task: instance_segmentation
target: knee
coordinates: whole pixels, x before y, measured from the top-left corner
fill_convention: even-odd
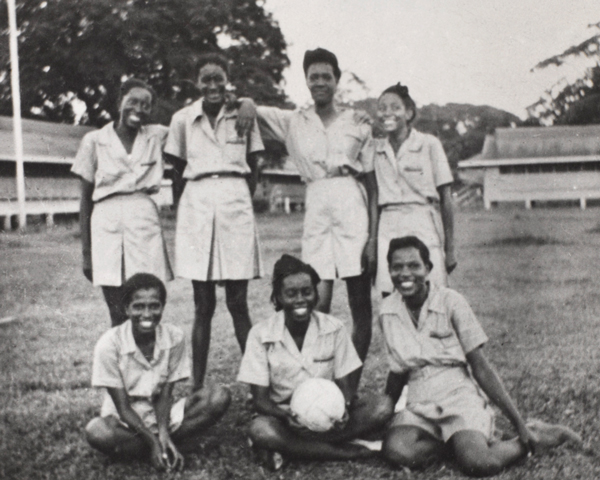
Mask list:
[[[249,427],[248,434],[254,446],[255,445],[262,448],[275,448],[278,443],[278,438],[277,431],[274,423],[276,420],[272,418],[263,416],[256,417],[258,418],[253,419]]]
[[[483,455],[479,452],[466,452],[456,452],[455,455],[456,462],[460,470],[467,475],[477,477],[484,477],[499,474],[505,466],[499,457],[492,454]]]
[[[86,439],[91,446],[103,452],[107,453],[112,450],[114,450],[114,433],[106,418],[96,417],[89,422],[85,428]]]
[[[376,397],[372,410],[374,418],[377,424],[384,425],[390,420],[394,413],[394,405],[391,398],[387,395],[381,395]]]
[[[220,416],[224,414],[230,405],[231,399],[231,394],[227,388],[220,386],[206,386],[193,394],[197,398],[193,399],[198,403],[202,410],[207,411],[214,416]]]
[[[382,451],[384,458],[395,465],[418,469],[424,467],[426,463],[425,459],[421,458],[414,446],[418,440],[411,436],[402,435],[393,431],[387,435],[383,442]]]

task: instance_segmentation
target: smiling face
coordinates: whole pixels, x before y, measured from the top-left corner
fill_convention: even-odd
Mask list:
[[[427,277],[431,270],[429,266],[425,264],[417,248],[410,247],[395,250],[392,255],[389,267],[390,275],[395,288],[405,299],[417,296],[423,293],[427,289],[426,282]]]
[[[406,128],[413,115],[412,110],[407,109],[401,97],[393,93],[384,93],[378,101],[377,119],[385,132],[394,132]]]
[[[332,65],[328,63],[318,62],[310,65],[307,70],[306,77],[306,82],[312,97],[316,105],[323,106],[333,101],[337,86],[337,80],[334,74],[334,70]]]
[[[161,320],[164,306],[160,299],[160,295],[157,288],[149,288],[145,289],[140,289],[134,292],[128,305],[125,310],[128,317],[132,322],[133,326],[134,334],[147,335],[153,333]]]
[[[147,123],[151,114],[152,108],[152,93],[144,88],[138,87],[134,87],[125,94],[121,101],[119,112],[120,124],[131,129],[137,130],[143,125]]]
[[[198,75],[197,86],[200,91],[204,101],[210,104],[217,105],[224,104],[226,87],[228,82],[227,74],[221,66],[212,63],[208,63],[200,68]]]
[[[313,310],[317,302],[317,296],[316,289],[312,282],[310,275],[307,273],[298,273],[287,276],[283,279],[281,291],[278,300],[285,314],[286,318],[295,322],[309,322]]]

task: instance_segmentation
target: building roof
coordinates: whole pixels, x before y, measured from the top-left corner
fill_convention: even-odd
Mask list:
[[[520,128],[499,128],[493,133],[486,136],[482,152],[473,158],[459,162],[459,168],[473,168],[503,165],[537,163],[562,163],[596,161],[600,161],[600,125],[586,125],[581,126],[524,127]]]
[[[22,119],[24,160],[28,162],[51,163],[72,163],[82,137],[94,128],[55,123],[37,120]],[[13,129],[13,117],[0,116],[0,160],[15,160]]]

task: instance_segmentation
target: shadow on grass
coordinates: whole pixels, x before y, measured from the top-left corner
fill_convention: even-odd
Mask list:
[[[572,243],[545,236],[525,235],[520,236],[510,237],[495,239],[478,244],[478,248],[487,248],[509,246],[534,246],[557,245],[571,245]]]

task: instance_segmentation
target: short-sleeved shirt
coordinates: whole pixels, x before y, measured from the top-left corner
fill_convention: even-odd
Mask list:
[[[401,295],[396,291],[383,300],[380,308],[379,319],[383,333],[391,372],[403,373],[429,366],[467,366],[466,354],[486,343],[488,339],[470,306],[462,295],[451,289],[430,284],[429,295],[421,310],[417,328],[414,324]]]
[[[286,144],[288,151],[300,174],[306,182],[343,175],[355,175],[373,171],[373,142],[370,125],[365,122],[357,122],[353,110],[342,110],[336,119],[326,128],[312,106],[294,111],[283,110],[273,107],[258,106],[257,111],[258,116],[268,135],[273,137]]]
[[[441,142],[435,136],[417,131],[413,127],[408,137],[401,146],[396,155],[387,138],[375,140],[375,155],[374,166],[377,180],[379,205],[418,203],[416,204],[426,204],[439,201],[439,194],[436,188],[453,182],[453,176]]]
[[[246,154],[264,150],[257,122],[247,136],[239,137],[235,127],[238,116],[237,109],[227,110],[224,105],[217,116],[214,130],[202,107],[203,99],[199,100],[180,110],[173,115],[164,152],[187,161],[183,176],[190,181],[209,174],[228,172],[243,174],[249,174],[251,170],[247,163]]]
[[[114,122],[110,122],[101,129],[88,133],[83,138],[71,170],[75,174],[94,185],[92,200],[96,202],[115,194],[127,194],[137,192],[144,192],[149,194],[158,193],[163,177],[164,167],[162,153],[168,131],[166,127],[159,125],[147,125],[140,128],[136,136],[131,153],[127,153],[114,128]]]
[[[324,378],[330,380],[342,378],[357,369],[362,365],[348,332],[343,323],[337,318],[318,312],[313,312],[302,347],[300,352],[287,327],[285,326],[284,312],[278,312],[268,320],[258,323],[250,330],[237,381],[260,386],[269,387],[270,398],[276,403],[285,403],[289,401],[293,392],[298,385],[308,378]]]
[[[125,390],[132,403],[138,401],[151,402],[153,397],[159,394],[165,384],[185,379],[190,376],[190,360],[188,355],[183,331],[175,325],[167,324],[159,324],[156,329],[156,337],[153,357],[149,362],[138,347],[134,340],[131,320],[124,323],[105,332],[95,346],[92,376],[92,387],[121,388]],[[107,393],[102,408],[102,417],[117,412],[111,398]]]

